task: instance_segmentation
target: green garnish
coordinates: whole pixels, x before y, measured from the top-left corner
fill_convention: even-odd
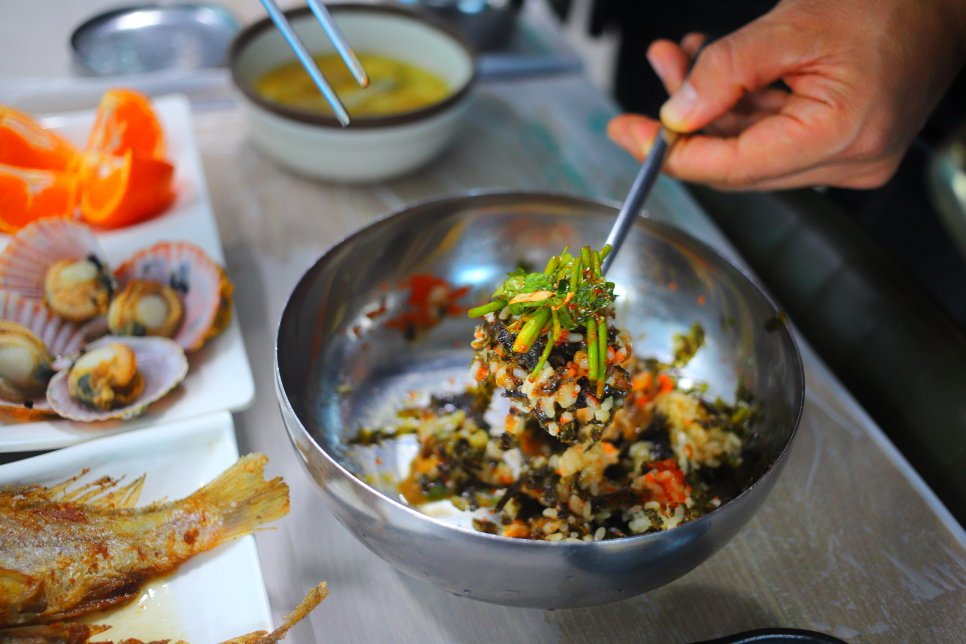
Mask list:
[[[468,312],[469,317],[474,318],[481,317],[488,313],[502,310],[507,304],[507,300],[496,300],[491,303],[470,309]]]
[[[675,334],[672,339],[672,345],[673,357],[672,366],[680,368],[686,366],[703,345],[705,338],[705,333],[703,328],[699,323],[695,322],[690,328],[688,334]]]
[[[467,313],[471,319],[509,308],[509,313],[519,318],[516,327],[520,329],[513,346],[515,353],[527,353],[539,337],[546,336],[546,345],[531,375],[533,379],[542,370],[552,349],[564,336],[563,331],[581,330],[586,333],[590,380],[597,383],[597,392],[602,395],[607,367],[607,333],[606,310],[615,301],[614,284],[605,280],[601,272],[601,262],[612,250],[608,244],[598,252],[584,246],[575,257],[565,248],[561,255],[551,257],[542,273],[527,273],[522,267],[513,272],[493,294],[490,303],[472,309]]]

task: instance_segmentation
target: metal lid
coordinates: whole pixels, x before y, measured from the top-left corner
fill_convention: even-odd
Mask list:
[[[70,39],[76,65],[80,72],[91,75],[112,75],[221,66],[226,64],[228,47],[240,28],[236,19],[224,9],[216,5],[185,4],[181,5],[144,5],[117,9],[95,16],[82,24],[75,30]]]

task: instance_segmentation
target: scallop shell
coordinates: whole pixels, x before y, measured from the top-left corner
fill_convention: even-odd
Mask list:
[[[106,329],[103,318],[81,325],[72,323],[51,312],[41,301],[24,297],[17,293],[0,289],[0,319],[16,322],[31,330],[43,341],[49,351],[55,358],[69,354],[82,347],[86,342],[103,335]]]
[[[222,267],[217,264],[199,247],[187,242],[162,242],[150,248],[140,251],[121,265],[114,274],[120,290],[131,280],[140,279],[168,284],[182,295],[184,306],[184,318],[173,339],[186,351],[194,351],[201,347],[205,341],[223,331],[231,320],[233,286]]]
[[[32,299],[43,301],[46,274],[52,264],[62,259],[78,260],[93,258],[103,266],[108,265],[92,231],[83,224],[65,218],[46,218],[27,225],[15,235],[0,255],[0,288],[15,292]]]
[[[56,357],[67,355],[80,349],[91,336],[93,330],[101,328],[102,322],[89,323],[85,325],[76,325],[52,313],[40,301],[26,298],[14,292],[0,290],[0,319],[16,322],[29,329],[43,341],[49,351],[55,358],[54,366],[57,367]],[[0,410],[18,420],[33,420],[54,414],[45,397],[31,401],[31,406],[10,402],[0,399]]]
[[[140,398],[134,404],[108,411],[103,411],[89,407],[73,399],[69,394],[67,378],[69,369],[62,370],[52,378],[47,390],[47,400],[54,411],[62,417],[81,422],[90,422],[117,418],[130,419],[143,413],[150,405],[163,397],[182,381],[188,370],[188,362],[179,344],[165,338],[148,337],[106,336],[88,345],[89,350],[113,341],[125,344],[134,351],[140,371],[145,381],[145,388]]]

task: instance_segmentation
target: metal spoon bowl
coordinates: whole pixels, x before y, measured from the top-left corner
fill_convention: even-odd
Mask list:
[[[615,207],[572,197],[522,193],[492,193],[446,198],[409,207],[372,224],[335,245],[307,271],[290,296],[280,321],[276,347],[276,384],[283,419],[300,460],[335,517],[376,554],[409,575],[468,598],[521,607],[570,608],[620,600],[654,589],[687,573],[727,543],[755,513],[780,475],[803,408],[804,381],[800,359],[788,329],[774,322],[777,308],[748,278],[705,244],[670,226],[637,217],[609,276],[618,286],[618,321],[634,335],[636,355],[671,359],[671,336],[698,322],[705,327],[707,342],[683,372],[685,377],[708,384],[708,396],[733,401],[739,377],[754,393],[765,417],[755,428],[763,474],[746,492],[702,518],[661,533],[607,541],[574,543],[516,540],[473,531],[421,513],[401,502],[395,484],[406,474],[415,446],[400,439],[377,449],[349,447],[346,442],[361,426],[376,428],[392,422],[411,391],[457,390],[467,382],[474,320],[451,316],[413,343],[381,322],[399,312],[408,294],[396,285],[410,275],[430,273],[472,290],[463,303],[478,305],[521,260],[539,266],[565,245],[600,247],[615,216]]]

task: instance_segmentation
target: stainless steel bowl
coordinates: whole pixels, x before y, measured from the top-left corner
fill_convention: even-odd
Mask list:
[[[515,28],[517,16],[524,0],[401,0],[406,3],[431,12],[451,24],[467,37],[479,50],[487,51],[497,49],[507,44]]]
[[[177,69],[184,70],[226,65],[228,48],[240,28],[238,23],[228,11],[218,5],[202,4],[184,4],[162,5],[147,4],[110,10],[86,21],[75,30],[70,39],[75,67],[83,74],[100,76],[104,75],[131,74]]]
[[[708,384],[708,396],[733,400],[740,379],[761,402],[765,417],[754,427],[764,472],[746,492],[702,518],[665,532],[610,541],[577,543],[516,540],[475,532],[419,513],[399,501],[394,482],[404,475],[413,453],[412,445],[390,444],[376,450],[349,448],[344,441],[361,426],[374,427],[390,421],[410,390],[439,391],[467,381],[473,321],[462,316],[448,319],[416,342],[407,342],[397,330],[374,324],[369,316],[385,304],[389,316],[404,303],[405,293],[398,290],[398,281],[416,273],[431,273],[473,288],[467,302],[481,302],[521,259],[538,266],[564,246],[601,245],[617,212],[615,207],[577,198],[536,194],[502,193],[446,198],[412,206],[372,224],[335,245],[308,270],[292,293],[281,317],[276,346],[276,387],[286,428],[306,470],[335,517],[377,555],[413,577],[468,598],[521,607],[570,608],[621,600],[656,588],[689,572],[729,541],[759,508],[782,470],[803,407],[804,381],[800,358],[787,327],[775,323],[776,307],[746,276],[706,245],[675,228],[642,218],[637,221],[609,275],[619,287],[618,320],[633,333],[636,354],[671,359],[671,336],[700,321],[706,331],[707,343],[685,369],[685,376]]]

